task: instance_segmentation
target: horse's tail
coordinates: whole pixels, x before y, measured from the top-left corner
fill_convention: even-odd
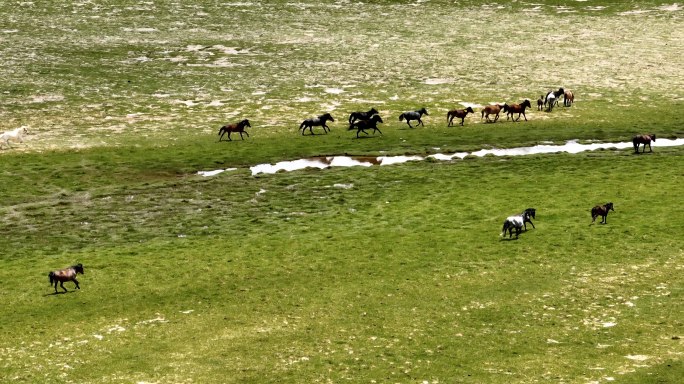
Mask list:
[[[304,121],[300,124],[299,129],[300,130],[301,130],[305,127],[306,121]]]
[[[638,138],[635,136],[632,141],[633,141],[633,147],[636,152],[638,152],[638,148],[639,144],[638,142]]]
[[[500,233],[500,237],[502,237],[504,236],[506,231],[509,227],[509,222],[510,221],[506,220],[503,225],[502,232]]]
[[[223,126],[219,129],[218,133],[219,137],[221,135],[225,128],[225,126]]]
[[[51,286],[54,282],[54,272],[48,272],[50,273],[48,275],[50,284]]]
[[[399,121],[403,121],[404,117],[404,113],[402,113],[399,117]]]

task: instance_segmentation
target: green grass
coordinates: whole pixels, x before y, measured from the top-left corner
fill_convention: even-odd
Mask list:
[[[677,383],[682,374],[682,283],[684,211],[681,204],[683,148],[654,146],[654,152],[636,156],[631,149],[517,157],[488,157],[443,162],[430,160],[390,166],[336,168],[251,176],[249,165],[324,155],[420,155],[578,140],[627,141],[635,133],[656,132],[659,138],[681,137],[681,9],[662,2],[574,2],[512,3],[375,1],[366,3],[304,2],[151,2],[23,3],[12,1],[0,5],[0,52],[6,63],[0,67],[0,130],[29,126],[26,143],[0,151],[1,231],[0,381],[23,383],[317,383],[321,382],[388,383]],[[463,104],[531,99],[560,86],[576,91],[576,105],[548,113],[531,110],[527,122],[483,124],[478,115],[467,117],[465,127],[446,128],[445,111]],[[382,111],[384,135],[361,139],[345,129],[347,113],[373,106]],[[54,296],[46,272],[79,262],[86,266],[80,290]],[[528,207],[537,208],[536,226],[512,241],[498,237],[504,217]],[[296,131],[302,119],[328,111],[337,119],[329,135],[302,136]],[[247,116],[253,123],[246,141],[216,142],[218,126]],[[424,106],[429,110],[425,128],[409,129],[396,118],[401,112]],[[610,201],[616,205],[606,225],[590,224],[590,207]],[[204,179],[195,172],[230,167],[239,170]]]

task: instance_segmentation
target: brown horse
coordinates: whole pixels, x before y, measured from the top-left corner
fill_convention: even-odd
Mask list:
[[[382,136],[382,133],[377,126],[378,123],[384,123],[380,115],[374,114],[369,119],[363,120],[357,120],[349,125],[349,130],[357,129],[357,138],[359,138],[359,133],[363,131],[367,135],[369,134],[364,130],[368,129],[373,129],[373,135],[377,130]]]
[[[531,103],[528,98],[519,104],[515,103],[508,105],[507,110],[507,121],[509,117],[515,122],[519,120],[521,113],[527,122],[525,112],[525,108],[531,108]],[[513,119],[513,114],[518,113],[517,119]]]
[[[456,109],[448,111],[447,116],[448,126],[452,126],[453,124],[453,119],[455,118],[459,118],[462,120],[461,121],[460,125],[464,126],[464,120],[468,113],[472,113],[474,114],[472,107],[468,107],[465,109]]]
[[[245,127],[251,127],[249,120],[245,119],[237,123],[225,125],[221,127],[218,133],[220,137],[218,142],[222,141],[224,134],[228,133],[228,140],[231,141],[233,140],[230,138],[231,132],[236,132],[240,133],[241,139],[244,140],[243,133],[245,133],[249,138],[249,134],[245,131]]]
[[[505,103],[504,105],[498,104],[493,104],[483,108],[481,112],[481,120],[486,117],[486,122],[495,122],[498,120],[500,111],[508,107]],[[495,115],[495,119],[492,121],[489,117],[490,113],[491,114]]]
[[[598,206],[596,206],[591,209],[592,223],[593,224],[598,216],[602,216],[602,219],[601,224],[607,224],[607,217],[608,213],[610,210],[614,211],[613,204],[612,202],[609,202],[604,205]]]
[[[70,267],[59,270],[51,271],[48,275],[51,287],[54,283],[55,293],[57,293],[57,284],[59,283],[60,287],[67,293],[67,289],[63,286],[63,282],[72,281],[76,284],[76,289],[80,289],[80,287],[76,277],[78,273],[84,274],[84,270],[82,264],[80,263]]]
[[[574,95],[572,91],[568,90],[564,92],[564,106],[566,107],[570,107],[574,102]]]
[[[635,153],[639,153],[639,147],[642,143],[643,145],[643,149],[642,153],[645,152],[646,145],[650,146],[649,147],[649,151],[652,152],[651,143],[651,141],[655,142],[656,140],[656,135],[654,134],[649,134],[647,135],[637,135],[633,137],[633,144],[635,152]]]

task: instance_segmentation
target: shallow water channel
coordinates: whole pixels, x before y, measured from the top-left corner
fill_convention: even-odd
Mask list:
[[[362,166],[369,167],[375,165],[387,165],[424,160],[429,157],[438,160],[449,161],[457,158],[462,159],[467,156],[473,156],[482,157],[487,155],[502,156],[518,156],[564,152],[572,154],[591,150],[613,148],[619,149],[632,148],[633,144],[629,142],[580,144],[575,140],[571,140],[562,145],[545,144],[526,147],[503,149],[484,149],[472,152],[461,152],[449,154],[436,154],[425,156],[386,156],[370,157],[358,156],[354,157],[342,156],[319,157],[279,162],[275,164],[260,164],[249,167],[252,175],[264,173],[271,174],[281,171],[294,171],[309,168],[324,169],[330,167],[343,167]],[[684,145],[684,139],[659,139],[651,144],[654,148]],[[198,174],[202,176],[213,176],[223,172],[237,170],[237,168],[230,168],[208,171],[199,171]]]

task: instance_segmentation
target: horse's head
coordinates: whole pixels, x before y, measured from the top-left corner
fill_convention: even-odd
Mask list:
[[[319,117],[319,119],[324,120],[329,120],[333,122],[335,121],[333,117],[332,117],[330,113],[325,113]]]
[[[531,108],[531,103],[529,99],[525,99],[521,104],[521,106],[526,107],[524,106]]]
[[[474,109],[473,111],[472,107],[467,107],[465,110],[467,115],[467,113],[474,113]]]
[[[499,106],[502,110],[504,113],[509,111],[510,106],[506,103],[502,104],[504,105],[499,105]]]
[[[240,124],[241,125],[245,127],[251,127],[251,125],[248,119],[245,119],[241,121]]]
[[[610,210],[614,211],[613,204],[612,202],[608,202],[605,206],[606,207],[606,211]]]
[[[565,92],[563,88],[561,86],[558,91],[558,94],[564,94]]]
[[[371,108],[368,112],[368,114],[372,115],[374,114],[378,114],[378,112],[375,108]]]
[[[72,267],[76,273],[84,274],[84,271],[83,266],[80,262],[79,264],[72,266]]]
[[[528,213],[532,218],[536,218],[536,209],[532,208],[529,208],[525,210],[524,213]]]
[[[656,140],[656,134],[651,134],[650,137],[653,142],[657,141]]]
[[[421,108],[418,112],[421,114],[429,115],[426,109],[427,108],[422,107],[424,108]]]

